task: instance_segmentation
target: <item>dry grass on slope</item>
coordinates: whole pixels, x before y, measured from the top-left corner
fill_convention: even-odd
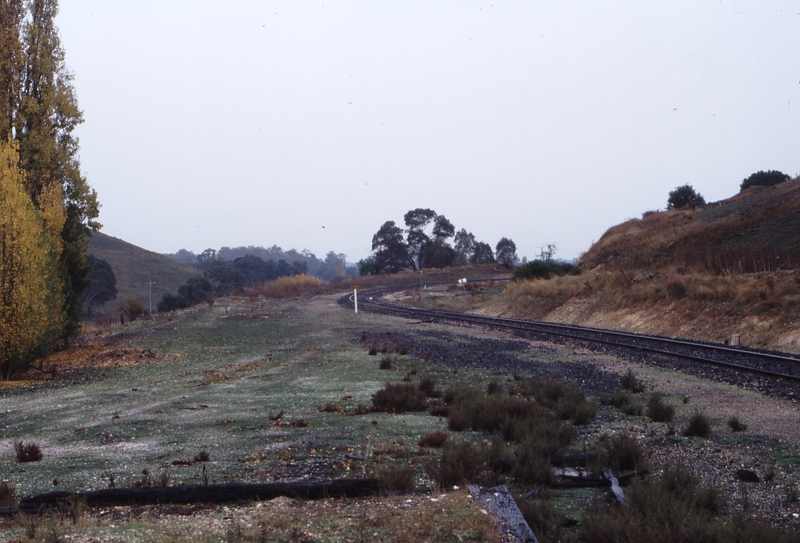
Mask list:
[[[738,333],[748,345],[766,346],[782,350],[799,350],[795,331],[800,303],[800,271],[717,276],[707,274],[637,273],[618,270],[593,272],[548,280],[518,281],[509,284],[504,294],[505,303],[510,311],[518,317],[566,322],[664,335],[684,336],[721,342],[729,334]]]

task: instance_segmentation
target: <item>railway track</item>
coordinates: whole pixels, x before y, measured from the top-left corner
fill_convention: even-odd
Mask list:
[[[800,380],[800,359],[787,354],[740,347],[731,347],[726,345],[673,338],[660,337],[562,324],[484,316],[451,311],[421,309],[383,301],[382,296],[391,291],[404,288],[384,288],[359,293],[359,309],[391,314],[424,320],[476,325],[507,330],[524,335],[531,335],[544,339],[560,338],[586,344],[602,345],[615,350],[628,350],[636,353],[668,357],[708,367],[715,367],[741,374],[747,374],[779,382],[795,391]],[[350,295],[342,298],[339,302],[352,304],[354,298]]]

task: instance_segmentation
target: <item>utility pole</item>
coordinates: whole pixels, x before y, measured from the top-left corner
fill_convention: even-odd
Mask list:
[[[150,285],[149,286],[149,316],[153,315],[152,314],[152,286],[156,284],[152,280],[144,284]]]

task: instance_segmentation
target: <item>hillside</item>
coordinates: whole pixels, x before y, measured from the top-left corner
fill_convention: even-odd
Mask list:
[[[509,285],[503,297],[482,308],[484,312],[669,336],[678,336],[721,342],[732,334],[739,334],[743,345],[800,353],[800,177],[772,187],[752,187],[728,199],[698,209],[645,212],[641,219],[633,219],[609,229],[579,260],[582,275],[549,280],[525,281]]]
[[[107,261],[112,267],[116,277],[118,293],[117,298],[99,309],[106,312],[117,303],[128,298],[134,298],[147,307],[149,303],[149,288],[147,284],[151,279],[154,283],[152,293],[154,311],[156,303],[165,292],[176,293],[178,288],[191,276],[201,275],[197,269],[173,260],[163,255],[146,250],[114,237],[96,232],[90,239],[88,253]]]

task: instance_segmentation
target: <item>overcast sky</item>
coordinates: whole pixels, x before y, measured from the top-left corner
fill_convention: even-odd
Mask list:
[[[519,256],[534,257],[544,243],[556,243],[559,258],[575,258],[615,224],[665,206],[669,191],[688,182],[710,202],[734,195],[742,179],[760,169],[778,169],[795,177],[800,168],[800,2],[775,0],[571,1],[351,1],[345,2],[158,0],[62,0],[57,21],[85,122],[78,130],[83,171],[100,198],[102,231],[158,253],[253,244],[310,250],[322,258],[331,249],[355,261],[369,254],[372,236],[387,219],[402,224],[406,210],[429,207],[494,246],[503,235],[516,241]]]

